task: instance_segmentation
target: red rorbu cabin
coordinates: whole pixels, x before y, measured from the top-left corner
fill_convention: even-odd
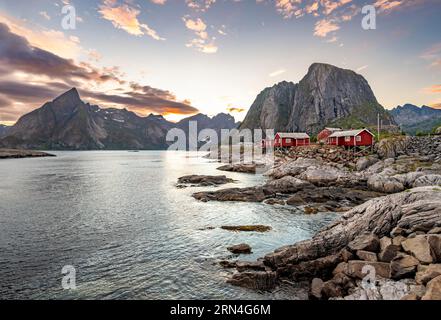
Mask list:
[[[324,128],[317,136],[317,140],[320,142],[326,143],[329,136],[334,133],[343,130],[340,128]]]
[[[328,145],[347,146],[372,146],[374,143],[374,136],[369,130],[365,129],[360,129],[358,130],[342,131],[338,131],[333,133],[328,137],[327,141]]]
[[[306,146],[310,144],[310,138],[308,134],[304,133],[286,133],[280,132],[275,135],[274,146],[274,147],[279,148],[286,148],[300,146]]]

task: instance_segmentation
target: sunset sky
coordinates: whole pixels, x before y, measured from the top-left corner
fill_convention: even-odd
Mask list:
[[[298,82],[306,73],[309,66],[315,62],[323,62],[354,70],[366,77],[381,104],[388,109],[407,103],[441,107],[441,0],[165,0],[98,0],[92,1],[42,0],[0,0],[0,123],[12,124],[22,115],[36,108],[72,87],[77,87],[84,100],[105,107],[127,108],[141,115],[162,114],[173,121],[198,112],[212,115],[222,112],[231,112],[238,120],[242,119],[258,93],[263,89],[283,80]],[[377,30],[363,30],[361,7],[366,4],[373,4],[377,9]],[[62,25],[62,7],[69,3],[76,8],[76,30],[63,30]]]

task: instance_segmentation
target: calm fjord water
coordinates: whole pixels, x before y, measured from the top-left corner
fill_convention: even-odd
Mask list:
[[[229,273],[218,265],[219,260],[230,257],[227,246],[244,242],[253,246],[253,254],[239,258],[253,260],[279,247],[305,239],[335,218],[331,214],[305,215],[293,208],[250,203],[199,203],[190,196],[192,192],[211,188],[198,188],[176,189],[177,177],[189,174],[224,174],[216,170],[219,164],[187,153],[157,151],[133,153],[122,151],[109,152],[56,152],[57,158],[0,160],[0,298],[7,299],[246,299],[277,298],[277,294],[260,293],[227,285],[225,280]],[[243,224],[262,224],[272,226],[273,230],[267,233],[234,233],[217,228],[223,225],[238,225]],[[77,272],[77,291],[68,291],[61,288],[62,268],[66,265],[73,265]],[[218,188],[251,186],[264,182],[263,176],[234,173],[225,174],[239,182]]]

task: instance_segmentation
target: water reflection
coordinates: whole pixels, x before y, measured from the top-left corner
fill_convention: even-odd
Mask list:
[[[242,258],[253,260],[277,248],[309,237],[320,228],[334,219],[333,214],[303,215],[294,208],[288,209],[261,204],[239,203],[198,202],[191,197],[191,193],[205,188],[176,189],[175,185],[178,177],[189,174],[221,174],[216,169],[218,163],[178,152],[146,152],[132,153],[122,152],[58,152],[58,158],[10,160],[0,162],[0,174],[2,181],[0,188],[0,297],[8,299],[27,298],[50,299],[132,299],[196,299],[239,298],[258,299],[280,297],[276,295],[264,294],[230,286],[225,283],[227,272],[218,266],[218,261],[229,256],[226,246],[243,242],[249,243],[253,248],[253,254]],[[274,229],[267,233],[234,233],[219,229],[221,225],[259,224],[269,225]],[[64,265],[74,265],[77,270],[77,290],[73,292],[61,290],[61,270]],[[227,172],[227,176],[239,182],[222,187],[242,187],[263,183],[263,176]]]

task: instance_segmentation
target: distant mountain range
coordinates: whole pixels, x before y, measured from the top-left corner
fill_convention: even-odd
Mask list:
[[[216,130],[237,128],[237,124],[232,116],[225,114],[220,114],[212,118],[205,115],[200,114],[184,119],[177,123],[173,123],[168,121],[160,115],[151,115],[147,117],[141,117],[134,113],[125,109],[103,108],[83,102],[77,90],[73,88],[52,101],[45,104],[41,107],[21,117],[15,125],[7,129],[0,140],[0,147],[52,150],[133,150],[166,149],[169,145],[166,141],[167,131],[175,127],[187,130],[189,121],[198,120],[198,132],[208,127]]]
[[[353,71],[339,68],[328,64],[314,63],[310,67],[306,76],[297,84],[284,81],[264,90],[257,96],[240,128],[258,129],[274,129],[278,131],[292,131],[307,132],[311,134],[316,134],[326,126],[348,128],[376,126],[379,113],[382,120],[383,125],[395,125],[394,119],[378,102],[367,81],[360,75]]]
[[[0,124],[0,138],[7,134],[7,131],[11,128],[8,126],[4,125]]]
[[[441,109],[437,109],[426,106],[418,107],[414,105],[410,104],[405,104],[405,105],[396,107],[389,112],[394,117],[395,121],[401,128],[405,132],[413,135],[419,132],[426,133],[430,133],[435,129],[441,126]]]

